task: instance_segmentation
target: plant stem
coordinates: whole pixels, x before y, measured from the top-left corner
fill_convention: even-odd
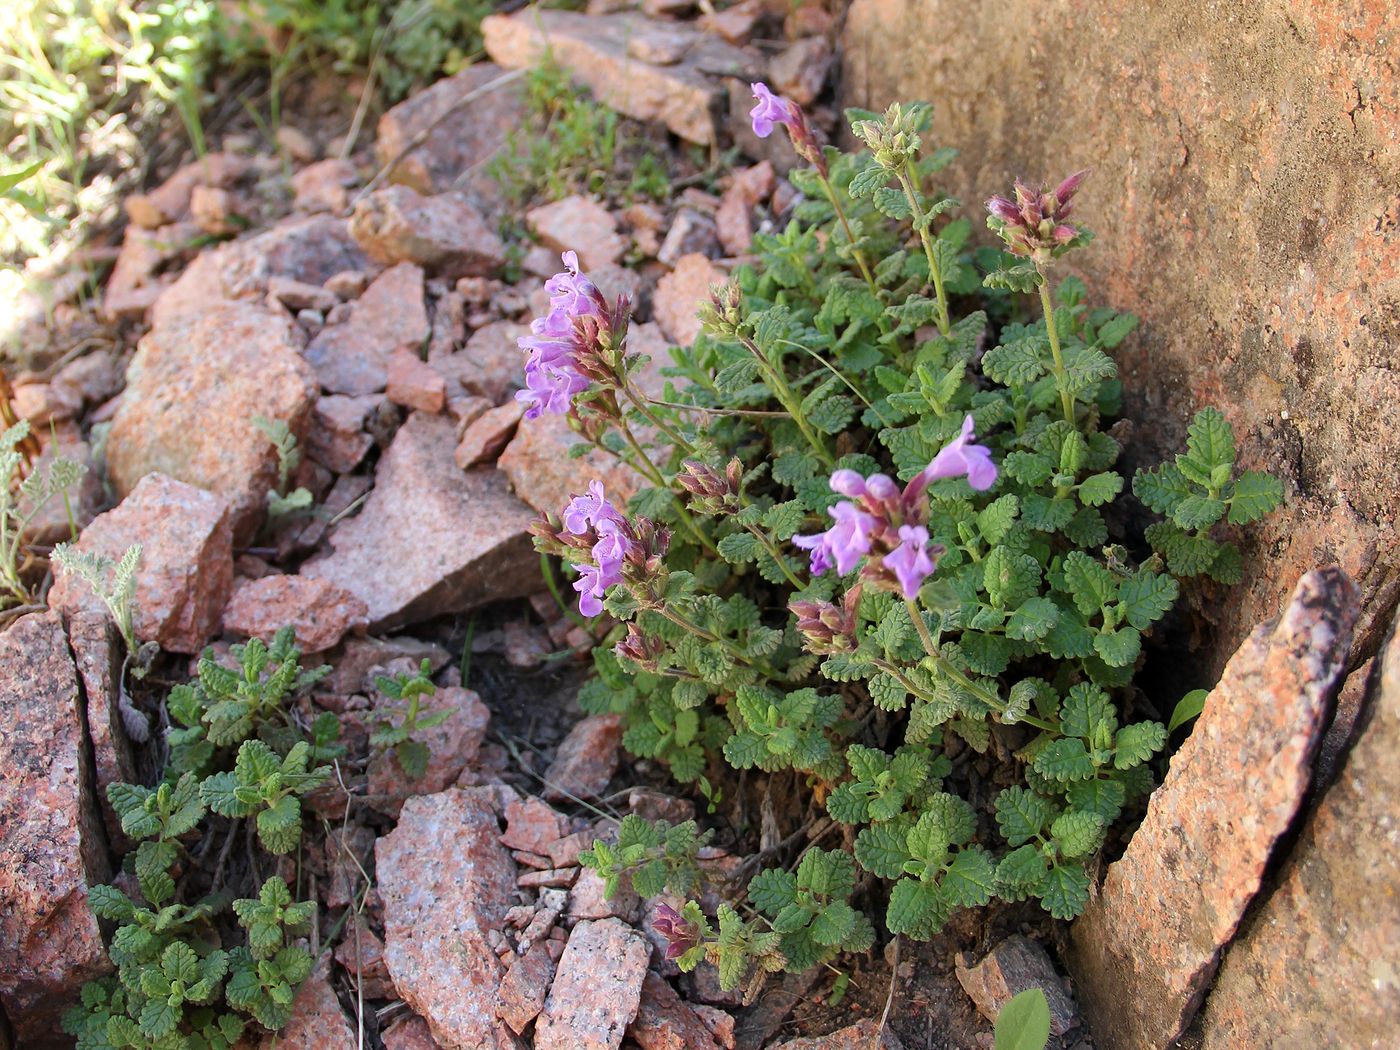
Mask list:
[[[792,586],[800,590],[804,586],[795,576],[788,567],[779,549],[770,541],[766,535],[753,525],[744,526],[760,543],[771,556]]]
[[[674,445],[691,455],[695,455],[695,448],[682,435],[648,408],[646,398],[639,397],[630,383],[625,383],[623,387],[624,394],[649,422],[668,437]]]
[[[1040,273],[1039,293],[1053,361],[1053,370],[1060,396],[1062,407],[1066,421],[1074,425],[1074,415],[1073,398],[1069,392],[1060,342],[1054,316],[1053,304],[1051,299],[1048,278],[1042,269]]]
[[[922,221],[924,217],[914,184],[906,172],[900,171],[897,175],[911,207],[913,223],[919,235],[935,290],[939,309],[938,325],[941,333],[945,338],[951,335],[951,323],[946,291],[941,270],[936,261],[928,225]]]
[[[646,469],[638,467],[639,471],[657,486],[671,492],[674,505],[680,520],[698,543],[712,554],[718,555],[718,549],[699,527],[659,471],[651,461],[625,421],[621,421],[619,429]]]
[[[872,294],[878,298],[878,287],[862,251],[855,244],[855,237],[844,209],[840,203],[834,188],[826,174],[817,169],[818,177],[846,235],[848,241],[852,246],[853,255]]]
[[[780,369],[770,363],[753,341],[744,336],[740,336],[741,341],[754,357],[767,377],[775,396],[791,416],[801,432],[826,466],[830,468],[835,466],[835,461],[822,440],[812,429],[801,409],[801,404],[783,376]]]

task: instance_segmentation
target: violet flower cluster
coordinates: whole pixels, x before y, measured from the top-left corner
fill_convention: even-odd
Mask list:
[[[1080,232],[1077,227],[1066,222],[1073,210],[1072,198],[1090,172],[1087,168],[1068,177],[1051,192],[1047,187],[1036,190],[1017,179],[1014,185],[1014,200],[995,195],[984,203],[994,221],[994,227],[1005,242],[1010,253],[1040,262],[1048,261],[1055,251],[1068,245]]]
[[[793,536],[794,545],[809,551],[812,575],[821,575],[834,566],[842,576],[864,563],[861,576],[876,586],[899,591],[908,600],[916,597],[925,580],[933,573],[944,548],[929,541],[925,492],[934,481],[965,476],[973,490],[986,491],[996,482],[997,471],[988,448],[974,443],[974,418],[968,414],[959,435],[943,448],[928,466],[902,488],[884,473],[865,478],[850,469],[834,471],[829,484],[834,492],[849,497],[828,510],[835,524],[823,533]]]
[[[604,361],[610,351],[620,358],[621,337],[625,332],[628,305],[624,297],[611,306],[591,280],[580,271],[576,252],[568,251],[561,256],[566,270],[554,276],[544,285],[551,299],[548,314],[531,322],[531,334],[518,339],[518,345],[528,353],[525,370],[525,389],[516,392],[516,399],[526,405],[525,418],[532,419],[543,413],[561,414],[568,413],[576,396],[589,388],[591,380],[610,377],[612,371]]]
[[[590,481],[586,494],[573,497],[565,509],[562,518],[564,528],[569,535],[576,537],[590,537],[594,539],[591,549],[592,563],[578,564],[579,577],[572,586],[579,594],[579,610],[585,616],[591,617],[603,612],[602,600],[608,588],[622,581],[622,569],[629,542],[624,534],[625,519],[605,496],[601,481]]]

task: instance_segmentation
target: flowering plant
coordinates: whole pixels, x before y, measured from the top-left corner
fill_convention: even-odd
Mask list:
[[[820,147],[800,108],[758,84],[752,124],[760,136],[784,127],[809,165],[789,175],[802,197],[785,229],[755,238],[755,263],[741,265],[701,310],[704,331],[691,347],[675,349],[665,401],[646,397],[633,380],[644,361],[626,348],[627,304],[606,304],[572,259],[550,285],[551,310],[528,338],[531,411],[566,411],[586,441],[630,464],[645,483],[626,499],[595,482],[535,528],[537,546],[574,567],[581,614],[598,617],[597,678],[579,697],[587,710],[622,714],[627,748],[695,787],[744,834],[752,799],[776,778],[805,790],[744,896],[707,916],[695,901],[662,911],[657,927],[683,968],[710,959],[728,986],[870,947],[877,933],[865,913],[882,911],[888,933],[928,939],[960,908],[1033,898],[1057,919],[1074,918],[1089,898],[1089,866],[1117,821],[1148,793],[1167,729],[1133,682],[1145,634],[1175,606],[1182,581],[1233,583],[1239,553],[1216,532],[1267,514],[1283,495],[1275,478],[1236,469],[1233,434],[1221,413],[1203,409],[1191,423],[1186,454],[1134,478],[1133,493],[1162,519],[1144,529],[1118,472],[1120,387],[1112,352],[1136,327],[1133,316],[1091,306],[1077,277],[1051,278],[1062,258],[1091,239],[1068,220],[1087,173],[986,204],[1002,248],[972,247],[970,222],[948,217],[958,203],[925,187],[953,154],[923,149],[931,111],[924,105],[849,114],[866,151],[851,155]],[[596,849],[584,858],[610,875],[659,856],[659,829],[649,841]],[[836,849],[813,845],[837,826]]]

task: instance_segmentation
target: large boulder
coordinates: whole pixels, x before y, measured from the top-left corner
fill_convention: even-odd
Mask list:
[[[1333,568],[1306,573],[1281,617],[1259,626],[1228,664],[1185,744],[1174,755],[1164,783],[1152,794],[1145,817],[1121,859],[1110,865],[1102,887],[1072,928],[1073,952],[1069,960],[1096,1043],[1109,1048],[1165,1048],[1177,1039],[1198,1008],[1216,970],[1221,949],[1228,944],[1263,881],[1274,847],[1290,827],[1310,784],[1312,764],[1331,703],[1343,673],[1357,613],[1357,589],[1340,569]]]
[[[218,633],[221,615],[231,591],[233,574],[232,541],[227,503],[218,496],[158,473],[146,475],[117,507],[97,517],[80,536],[76,549],[118,561],[133,544],[142,545],[132,612],[133,629],[138,642],[154,641],[170,652],[197,653]],[[89,585],[74,574],[59,571],[48,596],[49,606],[70,616],[83,611],[105,616],[107,608]]]
[[[101,822],[93,795],[93,770],[85,738],[78,678],[59,615],[50,612],[25,616],[0,635],[0,709],[5,715],[0,736],[0,961],[0,1006],[14,1028],[19,1046],[40,1050],[63,1045],[58,1025],[62,1011],[75,1002],[80,985],[111,970],[96,917],[87,904],[89,886],[105,881],[110,874]]]
[[[271,439],[253,422],[257,417],[286,424],[296,437],[304,432],[317,391],[314,373],[301,355],[290,321],[259,305],[239,302],[218,304],[159,326],[142,340],[128,371],[128,382],[105,449],[110,477],[119,494],[125,496],[147,475],[158,472],[218,494],[228,502],[235,542],[248,543],[263,518],[268,493],[278,478],[278,457]]]
[[[505,968],[488,942],[488,932],[501,930],[515,891],[515,863],[500,841],[493,795],[489,788],[457,789],[411,798],[404,804],[396,829],[376,843],[377,886],[383,902],[386,965],[401,998],[426,1020],[436,1041],[446,1047],[493,1047],[503,1024],[497,1020],[498,991]]]
[[[1140,431],[1129,456],[1151,463],[1180,446],[1188,414],[1204,403],[1218,405],[1235,425],[1248,467],[1268,468],[1286,478],[1286,508],[1245,532],[1243,582],[1226,600],[1201,603],[1218,624],[1205,670],[1214,674],[1251,628],[1278,608],[1291,581],[1317,564],[1339,563],[1362,587],[1362,610],[1351,667],[1376,651],[1400,587],[1395,509],[1400,497],[1400,372],[1390,366],[1400,334],[1400,124],[1395,101],[1400,81],[1394,57],[1400,14],[1395,4],[1208,4],[1179,0],[1140,5],[1094,0],[1059,6],[1050,22],[1039,0],[990,5],[943,0],[854,0],[844,30],[844,103],[879,109],[898,99],[934,100],[936,142],[959,148],[959,158],[937,176],[939,188],[964,201],[980,230],[973,203],[1007,189],[1013,177],[1054,180],[1091,164],[1095,170],[1076,203],[1077,215],[1098,234],[1092,247],[1071,257],[1071,268],[1088,280],[1093,301],[1141,314],[1142,330],[1114,352],[1124,380],[1125,416],[1153,423]]]
[[[1393,1044],[1397,1029],[1397,997],[1400,991],[1400,852],[1395,811],[1400,784],[1400,635],[1393,630],[1371,682],[1362,731],[1338,778],[1311,815],[1279,877],[1276,889],[1248,920],[1246,930],[1229,949],[1213,987],[1204,1015],[1204,1050],[1228,1050],[1256,1046],[1296,1050],[1335,1045],[1342,1032],[1349,1047],[1381,1047]]]
[[[463,472],[453,464],[457,428],[448,417],[414,413],[399,431],[378,465],[374,489],[360,512],[330,532],[331,554],[302,566],[301,575],[328,580],[359,596],[367,605],[371,629],[376,632],[442,614],[467,611],[497,599],[527,596],[540,588],[538,561],[527,530],[533,516],[528,508],[507,491],[505,478],[491,467]]]

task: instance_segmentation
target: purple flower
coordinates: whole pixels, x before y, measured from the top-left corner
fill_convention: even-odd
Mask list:
[[[602,483],[596,479],[589,482],[586,494],[573,496],[563,512],[562,519],[565,528],[574,535],[583,535],[590,526],[597,526],[605,521],[617,523],[623,520],[622,516],[606,497]]]
[[[541,413],[564,414],[570,410],[574,396],[588,389],[589,381],[565,362],[543,362],[532,359],[527,361],[525,372],[526,388],[516,392],[515,398],[527,406],[524,416],[527,420],[537,418]]]
[[[565,251],[561,258],[567,270],[551,277],[545,284],[545,290],[550,296],[550,316],[561,314],[570,318],[588,315],[603,316],[606,312],[601,294],[591,280],[580,272],[576,251]]]
[[[750,114],[754,133],[760,138],[766,138],[772,133],[775,124],[786,125],[791,130],[797,130],[801,119],[794,103],[782,96],[776,95],[762,82],[751,83],[752,95],[757,101]]]
[[[524,418],[533,419],[543,413],[564,414],[570,410],[575,395],[589,389],[589,380],[579,370],[579,354],[583,348],[579,322],[582,318],[597,318],[607,323],[607,304],[594,284],[580,272],[576,252],[568,251],[561,256],[566,270],[552,277],[545,285],[551,299],[548,314],[531,322],[531,334],[518,339],[518,345],[528,353],[525,369],[525,389],[516,393],[516,399],[527,406]]]
[[[906,492],[906,498],[919,495],[934,481],[965,476],[970,486],[977,491],[986,491],[996,482],[997,469],[991,458],[990,448],[973,443],[975,423],[970,414],[965,417],[961,433],[940,451],[926,468],[910,482]]]
[[[1045,187],[1035,188],[1019,180],[1014,182],[1014,200],[1003,196],[994,196],[984,202],[993,219],[993,227],[1012,253],[1043,263],[1054,257],[1057,251],[1078,236],[1080,230],[1065,221],[1074,211],[1073,197],[1091,171],[1084,169],[1064,179],[1053,191]]]
[[[903,525],[899,528],[898,533],[901,542],[894,550],[884,556],[884,565],[893,571],[899,582],[904,598],[912,600],[916,598],[923,583],[933,572],[936,566],[928,551],[929,537],[927,529],[922,526]]]
[[[622,535],[617,521],[604,519],[597,524],[598,539],[591,551],[594,560],[603,572],[609,574],[619,574],[622,562],[627,552],[627,539]]]
[[[839,574],[845,575],[856,567],[862,557],[870,552],[873,531],[881,524],[875,516],[860,510],[852,502],[842,501],[827,511],[837,523],[825,532],[807,536],[793,536],[793,543],[800,548],[811,551],[810,569],[813,575],[821,575],[834,564]]]
[[[663,903],[658,906],[656,917],[652,922],[653,929],[667,941],[665,956],[668,961],[678,959],[700,943],[700,932],[697,926],[685,919],[683,915],[668,904]]]

